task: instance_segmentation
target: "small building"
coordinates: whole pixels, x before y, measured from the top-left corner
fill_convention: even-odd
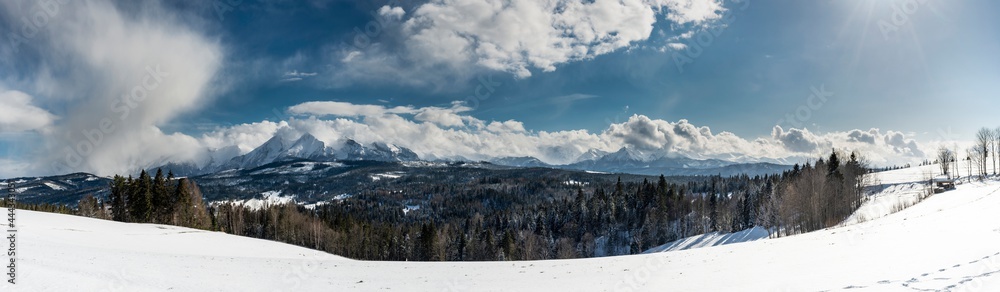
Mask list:
[[[933,177],[932,182],[934,185],[934,193],[941,193],[946,191],[955,189],[955,185],[954,180],[947,176],[942,175],[942,176]]]

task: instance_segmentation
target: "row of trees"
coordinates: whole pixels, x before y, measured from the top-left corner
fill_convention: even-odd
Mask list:
[[[991,169],[993,175],[997,175],[1000,170],[1000,134],[1000,127],[993,129],[984,127],[976,132],[973,146],[965,150],[965,160],[969,167],[969,176],[979,176],[981,180],[989,175]],[[939,163],[942,174],[950,177],[962,175],[958,171],[960,164],[959,154],[956,143],[954,151],[942,145],[937,151],[935,163]]]
[[[784,174],[770,201],[774,209],[768,211],[772,219],[767,225],[775,236],[808,232],[834,226],[849,217],[866,200],[865,187],[876,183],[873,176],[869,175],[868,162],[857,153],[852,152],[847,160],[841,160],[844,154],[833,151],[827,160],[819,159],[812,167],[807,163],[803,168],[796,167]]]
[[[531,260],[635,254],[679,238],[712,232],[734,232],[762,225],[778,237],[835,226],[852,214],[865,201],[864,186],[871,184],[867,162],[856,153],[834,153],[829,156],[794,168],[779,175],[757,176],[715,177],[684,183],[670,183],[662,176],[652,181],[594,181],[586,187],[543,178],[514,178],[486,177],[468,184],[448,182],[425,183],[413,190],[425,197],[419,210],[407,210],[396,198],[401,191],[388,188],[373,188],[346,199],[309,209],[290,203],[253,208],[227,203],[209,207],[217,230],[233,234],[281,241],[326,251],[355,259],[374,260],[466,261]]]
[[[998,171],[998,157],[994,154],[1000,152],[1000,128],[993,129],[982,127],[976,134],[975,144],[967,153],[976,167],[976,169],[981,178],[983,178],[989,175],[989,164],[992,160],[992,166],[993,174],[996,175]]]
[[[292,203],[270,205],[254,208],[232,203],[203,204],[201,191],[193,182],[157,172],[153,177],[143,171],[138,178],[115,176],[109,197],[104,201],[88,196],[81,200],[77,214],[125,222],[156,223],[215,230],[237,235],[280,241],[363,260],[475,261],[555,259],[635,254],[664,243],[690,236],[713,232],[734,232],[758,226],[766,227],[773,236],[786,236],[835,226],[849,216],[865,201],[864,187],[872,183],[867,162],[858,154],[833,151],[829,156],[776,175],[759,176],[713,177],[674,183],[661,176],[650,181],[594,180],[589,185],[567,184],[562,178],[489,176],[466,183],[447,182],[419,183],[406,190],[422,194],[419,202],[400,199],[400,190],[387,186],[373,187],[349,198],[309,208]],[[421,209],[402,211],[407,204],[419,204]]]
[[[166,224],[202,229],[211,229],[211,219],[202,200],[202,194],[196,184],[186,178],[176,179],[171,172],[165,177],[160,169],[152,178],[146,171],[142,171],[138,178],[115,176],[110,185],[110,192],[107,202],[100,202],[89,196],[82,199],[79,205],[79,211],[81,215],[100,218],[109,218],[116,221],[125,222]]]

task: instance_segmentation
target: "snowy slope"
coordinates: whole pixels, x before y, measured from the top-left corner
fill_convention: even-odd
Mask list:
[[[905,210],[860,223],[789,237],[661,253],[589,259],[517,262],[428,263],[354,261],[283,244],[168,226],[117,223],[62,215],[28,212],[19,212],[21,257],[18,291],[405,291],[840,291],[912,291],[917,290],[1000,291],[1000,182],[960,184],[957,190],[935,195]]]
[[[765,239],[769,237],[768,231],[763,227],[754,227],[754,228],[732,233],[723,233],[717,232],[684,238],[659,246],[647,250],[643,253],[648,253],[667,252],[724,245],[748,242],[752,241]]]

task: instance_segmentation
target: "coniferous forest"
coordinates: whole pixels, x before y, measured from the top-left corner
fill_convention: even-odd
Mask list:
[[[80,215],[126,222],[170,224],[283,242],[316,249],[355,259],[406,261],[482,261],[559,259],[634,254],[685,237],[714,232],[734,232],[758,226],[768,229],[772,237],[792,235],[834,226],[852,214],[863,203],[868,167],[858,153],[845,154],[834,152],[828,156],[775,175],[762,176],[706,177],[682,183],[670,182],[663,176],[625,182],[618,179],[570,185],[541,177],[536,178],[483,177],[470,183],[421,184],[420,188],[406,191],[426,194],[427,203],[418,209],[403,209],[393,202],[400,200],[400,191],[375,188],[344,199],[308,208],[294,203],[267,205],[257,208],[225,202],[204,205],[199,187],[190,179],[176,179],[159,171],[153,176],[143,171],[138,178],[115,176],[109,197],[104,203],[90,196],[83,198],[75,212]]]

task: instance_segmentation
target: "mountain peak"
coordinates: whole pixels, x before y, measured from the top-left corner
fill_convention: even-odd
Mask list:
[[[308,158],[314,158],[322,156],[326,154],[326,144],[320,141],[310,134],[306,133],[297,140],[287,149],[282,152],[284,152],[281,156],[287,157]]]
[[[608,154],[608,152],[596,149],[591,149],[583,153],[576,158],[575,162],[579,162],[590,161],[596,160],[601,158]]]
[[[601,158],[601,160],[610,161],[634,161],[641,162],[647,160],[647,154],[633,148],[626,147],[622,147],[617,151],[606,155]]]

